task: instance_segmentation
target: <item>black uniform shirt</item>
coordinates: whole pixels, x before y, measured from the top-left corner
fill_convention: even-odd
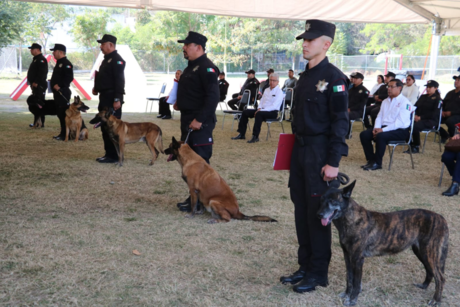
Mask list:
[[[72,82],[74,78],[73,73],[73,65],[65,56],[57,61],[53,71],[50,83],[52,89],[56,84],[61,88],[68,88],[70,87],[70,83]]]
[[[239,95],[243,95],[243,94],[246,89],[250,90],[251,94],[251,101],[254,101],[254,97],[257,95],[260,83],[257,78],[253,77],[255,78],[248,78],[243,85],[240,91]]]
[[[388,87],[387,89],[388,84],[385,83],[381,86],[380,86],[376,93],[375,92],[374,96],[377,95],[379,99],[383,100],[381,102],[377,102],[376,100],[376,104],[381,105],[382,102],[387,98],[388,98]]]
[[[450,111],[452,116],[456,115],[460,115],[460,92],[455,93],[455,90],[451,90],[453,91],[448,92],[445,97],[444,100],[443,111]]]
[[[27,75],[28,82],[31,86],[33,84],[31,83],[36,83],[43,88],[43,91],[45,91],[47,87],[47,82],[46,80],[48,72],[48,63],[46,59],[43,55],[44,54],[40,54],[35,56],[34,55],[32,62],[29,67],[29,69]]]
[[[324,135],[329,138],[327,164],[334,167],[338,167],[341,157],[348,155],[348,147],[345,141],[345,135],[347,134],[349,125],[348,108],[348,83],[347,78],[340,70],[330,63],[327,57],[312,69],[307,68],[300,77],[294,90],[295,95],[294,102],[292,129],[295,134],[302,136],[315,136]]]
[[[416,108],[415,115],[420,116],[421,120],[432,120],[433,124],[438,123],[439,119],[439,105],[441,101],[440,95],[436,93],[430,96],[427,94],[421,95],[415,104]]]
[[[220,96],[226,96],[228,91],[229,85],[229,83],[224,79],[219,79],[219,86]]]
[[[348,92],[348,107],[350,111],[354,111],[359,112],[362,116],[362,114],[364,110],[364,105],[366,105],[368,98],[369,92],[366,87],[364,87],[362,83],[358,86],[353,86]]]
[[[206,53],[200,57],[192,61],[189,61],[179,80],[177,95],[177,105],[180,111],[191,112],[196,112],[196,120],[201,123],[207,119],[215,117],[215,113],[220,96],[217,78],[219,74],[219,69],[208,59]]]
[[[125,93],[125,80],[124,71],[126,63],[116,50],[104,56],[104,59],[101,64],[98,72],[96,75],[95,85],[95,89],[97,92],[114,91],[115,93],[114,98],[117,98],[123,101],[123,96]]]

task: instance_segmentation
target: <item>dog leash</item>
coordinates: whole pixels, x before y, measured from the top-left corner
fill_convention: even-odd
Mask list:
[[[344,174],[345,173],[338,172],[337,178],[333,180],[331,180],[331,185],[333,185],[337,188],[341,187],[339,186],[341,185],[339,184],[344,185],[348,184],[350,180],[348,175]],[[330,181],[327,181],[327,185],[330,186]],[[337,185],[338,182],[338,187]]]
[[[189,128],[187,136],[185,140],[184,144],[187,144],[190,134],[193,130],[192,128]]]
[[[66,102],[67,100],[67,105],[70,105],[69,99],[68,101],[63,94],[62,95],[61,91],[58,90],[57,92],[59,92],[61,96],[65,99]]]

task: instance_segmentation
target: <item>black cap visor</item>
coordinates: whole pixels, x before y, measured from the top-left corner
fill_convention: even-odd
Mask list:
[[[305,39],[312,40],[317,38],[325,34],[321,33],[323,32],[317,31],[311,30],[313,31],[306,31],[300,35],[296,37],[296,40]]]

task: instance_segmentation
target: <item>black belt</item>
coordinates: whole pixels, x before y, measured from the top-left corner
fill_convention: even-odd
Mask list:
[[[303,146],[307,145],[324,144],[329,142],[329,138],[327,135],[307,136],[303,135],[295,134],[295,138],[299,145]]]

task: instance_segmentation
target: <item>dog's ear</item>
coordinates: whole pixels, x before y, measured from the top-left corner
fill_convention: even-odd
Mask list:
[[[105,112],[105,118],[106,118],[108,119],[112,114],[113,116],[113,110],[112,108],[108,108]]]
[[[180,143],[174,138],[176,137],[172,137],[172,142],[173,148],[178,149],[180,147]]]
[[[355,185],[356,181],[355,179],[352,183],[347,186],[343,188],[342,195],[343,198],[349,199],[351,197],[352,191]]]

